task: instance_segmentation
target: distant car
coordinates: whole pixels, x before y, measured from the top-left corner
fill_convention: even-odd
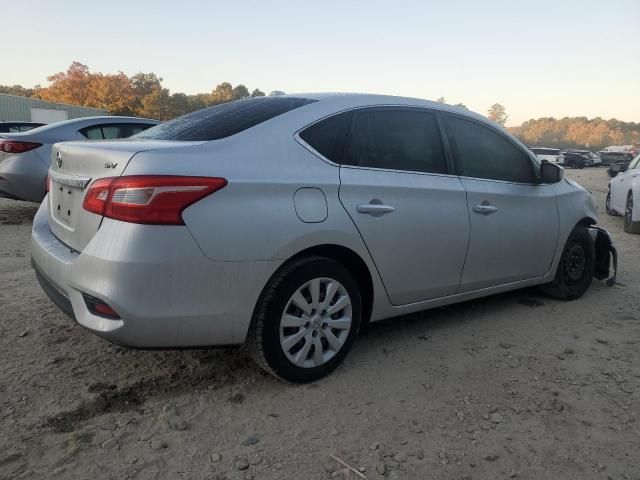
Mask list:
[[[31,122],[9,121],[0,122],[0,133],[16,133],[25,132],[33,129],[39,127],[47,125],[43,123]]]
[[[590,160],[588,157],[582,154],[571,151],[566,151],[561,153],[560,162],[566,167],[582,169],[589,164]]]
[[[539,160],[508,132],[482,116],[436,102],[391,96],[330,94],[249,98],[196,111],[119,142],[63,142],[54,146],[50,171],[51,188],[33,221],[31,261],[44,290],[60,308],[88,330],[120,345],[135,347],[188,347],[247,343],[249,352],[266,371],[292,382],[310,382],[328,374],[346,357],[361,324],[523,287],[542,285],[546,293],[559,299],[578,299],[588,288],[593,277],[607,277],[611,240],[606,232],[596,227],[596,204],[593,195],[573,181],[563,180],[563,167]]]
[[[629,161],[634,157],[631,153],[623,151],[611,151],[603,150],[599,152],[601,160],[601,165],[609,165],[620,162]]]
[[[159,123],[155,120],[130,117],[103,116],[105,117],[89,117],[58,122],[33,129],[23,133],[0,133],[0,197],[35,202],[40,202],[45,197],[47,172],[51,162],[51,150],[54,143],[71,140],[103,140],[127,138]]]
[[[536,156],[541,160],[546,160],[552,163],[561,163],[560,159],[561,155],[561,151],[558,149],[543,147],[530,147],[530,150],[535,153]]]
[[[584,156],[586,160],[585,166],[598,166],[600,163],[600,157],[595,153],[589,150],[567,149],[565,152],[575,153]]]
[[[620,173],[626,171],[631,163],[634,159],[628,154],[623,161],[612,163],[609,167],[607,171],[608,175],[612,178],[616,177]]]
[[[624,228],[625,232],[637,234],[640,233],[640,154],[634,158],[625,171],[622,171],[610,180],[608,193],[606,199],[606,210],[608,215],[625,215]]]

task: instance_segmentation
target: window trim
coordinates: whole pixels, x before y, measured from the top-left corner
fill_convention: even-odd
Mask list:
[[[444,123],[441,117],[441,111],[436,109],[422,106],[412,105],[384,104],[386,105],[366,105],[353,107],[332,113],[309,123],[295,131],[293,136],[295,141],[320,159],[333,166],[343,168],[411,174],[430,175],[451,177],[453,176],[457,177],[454,167],[453,156],[449,145]],[[316,150],[301,137],[300,133],[310,127],[318,123],[338,115],[350,112],[352,113],[350,121],[349,131],[342,147],[342,151],[340,157],[343,161],[346,150],[350,143],[356,117],[356,113],[363,110],[368,111],[395,110],[416,111],[416,110],[431,114],[435,117],[442,146],[445,159],[446,172],[441,173],[437,172],[428,172],[417,170],[405,170],[377,167],[371,167],[352,165],[344,163],[337,163],[329,159]]]
[[[503,183],[517,185],[539,185],[543,184],[540,179],[539,170],[531,155],[502,131],[492,125],[474,118],[452,112],[443,112],[443,121],[451,149],[451,153],[454,160],[454,171],[457,176],[462,179],[464,178],[478,180]],[[508,180],[502,180],[490,178],[476,177],[461,175],[459,173],[457,148],[453,134],[447,121],[448,116],[456,117],[479,125],[493,131],[511,144],[529,160],[529,165],[532,175],[532,182],[519,182]]]

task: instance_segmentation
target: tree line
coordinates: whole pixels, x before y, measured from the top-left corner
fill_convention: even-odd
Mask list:
[[[44,87],[25,88],[19,85],[11,86],[0,86],[0,93],[31,97],[47,101],[91,107],[107,110],[111,115],[129,115],[166,120],[206,107],[243,98],[266,95],[261,90],[255,89],[251,92],[242,84],[234,86],[227,82],[221,83],[210,92],[191,95],[180,93],[172,93],[161,85],[163,80],[154,73],[138,73],[130,77],[121,71],[115,74],[92,73],[89,67],[75,61],[66,71],[57,73],[47,78],[49,85]]]
[[[511,127],[509,130],[524,143],[529,146],[543,146],[561,148],[569,148],[588,149],[595,151],[611,145],[619,145],[640,144],[640,123],[620,121],[616,119],[607,120],[600,118],[589,119],[585,117],[567,117],[560,119],[548,117],[528,120],[518,127]]]
[[[248,97],[265,96],[259,88],[252,91],[242,84],[234,86],[227,82],[217,85],[211,92],[189,95],[182,93],[172,93],[161,85],[163,80],[154,73],[137,73],[131,77],[122,72],[114,74],[92,73],[88,66],[75,61],[66,71],[57,73],[47,78],[49,85],[45,87],[26,88],[19,85],[11,86],[0,86],[0,93],[31,97],[53,102],[72,104],[103,109],[114,115],[131,115],[166,120],[206,107]],[[614,119],[606,120],[601,118],[569,117],[558,119],[549,117],[529,120],[518,126],[508,129],[525,144],[562,148],[586,148],[598,150],[610,145],[631,144],[640,144],[640,123],[625,122]],[[503,126],[508,118],[505,107],[496,102],[487,112],[487,117]],[[445,98],[441,97],[436,101],[445,103]],[[466,109],[463,103],[453,105]]]

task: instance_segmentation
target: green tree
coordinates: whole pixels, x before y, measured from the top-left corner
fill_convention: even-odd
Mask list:
[[[446,101],[445,97],[441,97],[443,96],[439,97],[436,101],[439,103],[446,103]]]
[[[254,89],[251,94],[251,97],[256,97],[265,96],[265,93],[262,91],[258,89]]]
[[[460,102],[460,103],[455,104],[454,106],[462,108],[466,110],[468,110],[468,107],[464,104]]]
[[[498,103],[494,103],[488,111],[488,118],[493,121],[503,126],[504,126],[508,118],[505,107]]]

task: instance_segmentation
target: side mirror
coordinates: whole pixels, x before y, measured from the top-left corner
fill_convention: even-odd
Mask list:
[[[611,167],[610,166],[612,172],[619,173],[620,171],[624,171],[622,169],[622,165],[619,163],[615,163],[617,164],[612,164]]]
[[[558,165],[547,161],[543,161],[540,166],[540,174],[542,183],[551,184],[560,182],[563,178],[564,173],[564,169]]]

